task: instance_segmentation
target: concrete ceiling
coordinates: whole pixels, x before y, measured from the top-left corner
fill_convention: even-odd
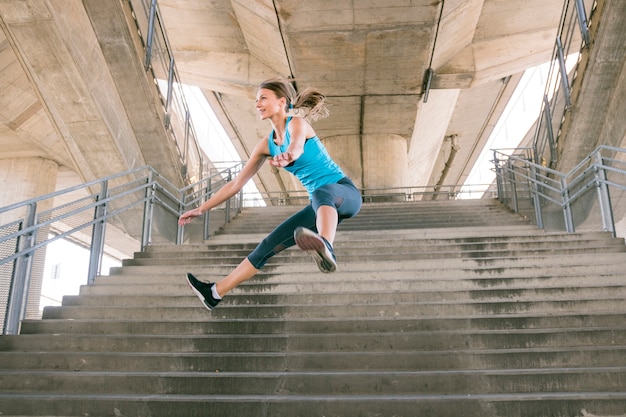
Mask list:
[[[462,183],[467,176],[524,69],[547,61],[551,56],[563,2],[559,0],[529,0],[516,2],[497,0],[398,1],[354,0],[315,1],[285,0],[159,0],[181,80],[201,87],[226,124],[236,125],[229,132],[244,158],[259,139],[268,133],[269,124],[257,120],[253,101],[258,83],[270,77],[281,76],[294,78],[299,89],[312,85],[327,94],[331,108],[331,116],[315,125],[318,135],[324,139],[357,135],[399,135],[407,140],[408,174],[401,185],[418,186]],[[261,189],[295,189],[290,177],[271,171],[269,167],[263,169],[257,182]],[[427,99],[424,104],[424,76],[429,67],[434,73]],[[457,150],[454,163],[444,171],[452,145]],[[394,163],[393,156],[385,155],[386,161],[370,169]],[[364,159],[355,149],[351,158]]]
[[[269,132],[269,124],[259,121],[253,106],[257,84],[274,76],[294,77],[299,88],[314,86],[327,94],[332,115],[314,125],[321,139],[348,136],[400,136],[406,140],[408,174],[401,185],[416,186],[463,183],[525,68],[549,61],[564,0],[331,0],[158,0],[181,82],[201,87],[244,160],[257,141]],[[143,117],[141,124],[122,103],[129,103],[135,85],[143,86],[141,70],[105,57],[113,47],[111,22],[128,27],[129,18],[104,8],[107,3],[96,0],[58,2],[51,0],[0,0],[0,136],[1,158],[36,156],[50,157],[81,180],[93,179],[113,169],[154,161],[160,153],[164,167],[173,165],[167,150],[157,149],[152,156],[141,143],[141,136],[152,137],[159,130],[150,124],[159,106],[133,106]],[[81,144],[80,137],[89,135],[119,137],[133,130],[140,146],[117,145],[116,149],[100,148],[90,151]],[[266,166],[255,181],[262,190],[295,189],[291,178]],[[99,169],[97,161],[106,152],[119,153],[118,162]],[[98,78],[98,85],[86,81],[88,72],[104,65],[110,70]],[[425,102],[424,75],[430,67],[434,73]],[[101,97],[117,90],[119,97],[108,97],[105,105],[94,96],[99,85]],[[353,149],[348,158],[363,159],[362,150]],[[453,164],[446,167],[452,146],[457,150]],[[388,154],[382,165],[395,163]],[[138,12],[143,2],[131,0]],[[120,78],[136,80],[121,86]]]

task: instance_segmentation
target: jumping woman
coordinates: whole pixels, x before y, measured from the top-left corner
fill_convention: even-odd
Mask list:
[[[311,254],[321,271],[327,273],[334,272],[337,266],[333,246],[338,224],[343,220],[355,216],[361,208],[362,198],[355,185],[332,159],[309,122],[328,116],[324,95],[315,89],[309,88],[298,94],[290,82],[283,79],[271,79],[260,84],[256,97],[256,109],[261,120],[269,120],[272,126],[272,132],[256,144],[248,161],[240,173],[199,207],[183,213],[177,223],[183,225],[224,202],[239,192],[243,187],[259,170],[268,158],[270,165],[287,170],[301,182],[309,194],[310,204],[281,223],[227,276],[216,283],[199,281],[192,273],[187,273],[186,277],[190,286],[209,310],[215,308],[224,296],[240,284],[255,276],[270,258],[281,251],[295,245]]]

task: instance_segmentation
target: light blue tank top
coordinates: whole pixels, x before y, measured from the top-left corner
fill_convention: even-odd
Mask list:
[[[318,137],[306,138],[303,154],[295,161],[284,168],[294,175],[308,191],[309,195],[318,188],[324,185],[336,183],[346,176],[341,169],[332,159]],[[286,152],[290,142],[290,136],[288,127],[291,117],[287,119],[285,130],[285,140],[281,146],[276,145],[273,139],[274,135],[274,131],[271,132],[268,138],[268,143],[270,154],[273,157],[281,153]]]

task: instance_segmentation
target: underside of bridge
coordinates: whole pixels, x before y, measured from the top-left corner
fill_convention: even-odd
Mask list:
[[[327,94],[331,116],[313,125],[331,153],[361,188],[383,188],[464,183],[525,69],[550,61],[565,0],[388,0],[315,0],[158,0],[158,6],[180,82],[201,88],[244,161],[256,142],[269,132],[269,124],[259,120],[253,104],[258,83],[277,76],[294,78],[299,89],[312,85]],[[0,206],[148,163],[177,185],[188,181],[185,151],[169,137],[163,114],[163,102],[144,63],[146,34],[138,32],[135,19],[145,19],[150,0],[0,0],[0,137],[3,190]],[[576,126],[579,136],[570,146],[581,149],[598,142],[583,133],[603,131],[598,126],[611,113],[619,128],[612,130],[613,145],[621,145],[624,131],[616,109],[623,108],[624,62],[624,35],[619,23],[626,15],[622,1],[606,1],[604,21],[608,50],[596,58],[596,84],[590,84],[589,98],[601,91],[608,96],[589,106],[590,114]],[[261,191],[299,190],[300,186],[288,174],[265,166],[254,181]],[[583,1],[588,14],[596,7],[594,0]],[[163,51],[155,50],[153,60],[164,60]]]

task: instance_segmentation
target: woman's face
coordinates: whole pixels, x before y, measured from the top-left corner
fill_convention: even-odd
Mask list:
[[[260,88],[257,93],[255,106],[261,120],[264,120],[270,118],[276,114],[285,111],[286,99],[277,97],[274,91],[264,88]]]

